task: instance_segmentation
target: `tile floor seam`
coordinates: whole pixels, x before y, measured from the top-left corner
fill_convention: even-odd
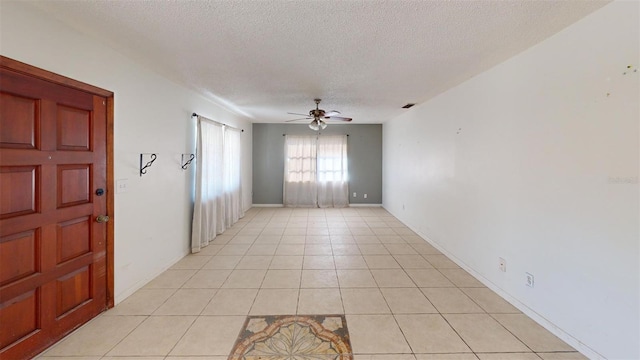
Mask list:
[[[173,290],[171,294],[157,307],[151,312],[148,316],[154,315],[171,297],[175,295],[180,288],[176,288],[174,289],[170,289]],[[122,316],[126,316],[128,315],[124,315]],[[117,314],[116,316],[118,316]],[[115,309],[115,306],[114,307]]]
[[[420,288],[417,283],[409,274],[404,267],[401,266],[401,268],[403,272],[411,281],[415,286],[416,288],[420,289]],[[426,295],[425,296],[426,298]]]
[[[493,314],[488,313],[487,315],[497,323],[509,333],[513,336],[531,351],[535,353],[535,351],[523,340],[510,330],[496,318],[493,315]]]
[[[338,289],[340,296],[340,300],[342,307],[342,312],[346,320],[346,309],[344,304],[343,291],[342,293],[343,288],[339,286]],[[352,350],[353,352],[353,348],[352,346]],[[339,282],[339,279],[338,280]],[[348,324],[347,325],[348,327]]]
[[[296,301],[295,314],[293,315],[298,315],[298,311],[300,304],[300,297],[301,293],[303,276],[302,275],[302,269],[300,269],[300,279],[298,285],[298,289],[297,293],[298,295]]]
[[[263,289],[264,279],[265,281],[268,272],[268,268],[264,273],[264,276],[263,274],[262,279],[259,286],[258,287],[259,290]]]
[[[102,358],[107,357],[107,354],[112,351],[129,336],[139,327],[149,319],[152,315],[146,315],[144,320],[139,323],[134,327],[124,336],[115,344],[101,356]]]
[[[471,352],[475,354],[474,350],[469,344],[461,335],[457,329],[453,327],[453,326],[443,314],[439,312],[438,314],[447,324],[460,339],[467,347]]]
[[[193,326],[200,317],[201,316],[195,316],[195,317],[191,323],[186,329],[184,332],[175,343],[167,353],[168,354],[163,355],[165,359],[168,358],[171,353],[184,337]],[[137,356],[143,359],[144,357],[142,356]]]
[[[200,316],[204,316],[203,312],[205,311],[205,310],[213,300],[220,290],[220,288],[217,288],[211,297],[207,302],[205,305],[196,316],[199,318]]]
[[[184,285],[196,275],[198,271],[196,269],[193,274],[186,279],[178,288],[183,288]],[[168,269],[164,271],[160,274],[164,273],[170,269]]]
[[[383,298],[389,309],[396,325],[401,333],[406,343],[411,351],[411,354],[415,354],[415,352],[405,333],[405,332],[400,325],[395,314],[394,314],[392,309],[383,293],[380,291],[382,294]]]
[[[465,289],[464,287],[460,288],[461,287],[457,288],[474,303],[481,309],[483,310],[483,312],[491,316],[491,313],[488,311],[482,306],[473,298],[466,293],[463,289]],[[496,319],[495,319],[496,321],[498,320]]]

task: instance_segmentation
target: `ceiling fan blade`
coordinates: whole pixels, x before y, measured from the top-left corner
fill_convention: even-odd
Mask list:
[[[310,114],[305,114],[297,113],[287,112],[287,114],[294,115],[296,115],[308,117],[309,115]]]
[[[344,121],[348,122],[352,121],[352,118],[341,117],[335,116],[325,116],[325,119],[332,120],[340,121]]]
[[[304,120],[314,119],[310,117],[304,117],[306,118],[301,118],[289,120],[284,121],[286,122],[290,122]]]
[[[332,110],[330,111],[325,113],[325,117],[329,117],[337,115],[338,115],[342,114],[338,111],[336,110]]]

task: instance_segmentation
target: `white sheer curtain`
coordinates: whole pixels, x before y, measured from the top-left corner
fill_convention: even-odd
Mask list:
[[[335,136],[286,136],[285,143],[285,156],[283,202],[284,206],[291,207],[343,207],[348,206],[348,176],[347,153],[347,135],[337,135]]]
[[[221,233],[225,230],[224,223],[224,215],[223,186],[224,178],[221,170],[223,166],[223,130],[222,126],[206,120],[198,119],[197,126],[197,141],[195,198],[192,232],[192,252],[197,252],[215,238],[217,234]]]
[[[337,135],[335,136],[319,136],[317,142],[317,198],[318,206],[322,208],[327,207],[344,207],[348,205],[348,175],[347,152],[347,135]]]
[[[201,248],[207,246],[217,235],[222,233],[245,215],[242,208],[241,173],[241,138],[240,131],[206,119],[199,117],[197,123],[196,178],[191,247],[193,253],[199,252]]]
[[[225,206],[224,215],[224,219],[225,227],[229,227],[239,220],[244,214],[242,207],[241,172],[241,130],[225,127],[224,132],[224,146],[223,150],[224,164],[222,173],[224,178],[223,182],[224,202]]]
[[[287,135],[285,138],[285,162],[284,171],[283,202],[284,206],[293,207],[317,207],[317,191],[316,186],[317,182],[316,163],[316,137],[306,136],[293,136]]]

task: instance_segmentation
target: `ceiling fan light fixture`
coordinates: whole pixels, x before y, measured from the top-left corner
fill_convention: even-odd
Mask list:
[[[317,118],[313,120],[312,121],[309,125],[308,125],[311,130],[317,131],[325,129],[327,126],[327,125],[324,121]]]
[[[318,131],[320,129],[320,125],[318,121],[319,120],[314,119],[308,126],[309,126],[309,128],[315,131]],[[326,123],[325,126],[326,128]]]

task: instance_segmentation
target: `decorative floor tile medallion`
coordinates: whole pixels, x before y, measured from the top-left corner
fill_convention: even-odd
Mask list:
[[[341,315],[315,315],[311,316],[299,315],[286,315],[282,316],[248,316],[228,360],[352,360],[353,356],[345,317]]]

